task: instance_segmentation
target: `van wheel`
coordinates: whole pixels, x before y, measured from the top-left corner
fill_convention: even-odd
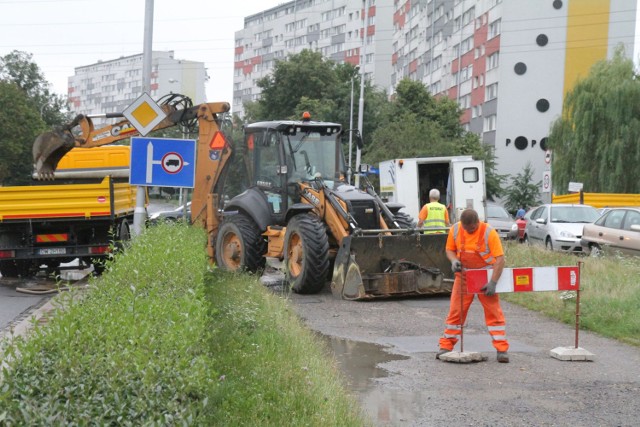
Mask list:
[[[246,270],[252,272],[256,272],[264,267],[265,263],[266,243],[257,225],[249,216],[239,213],[225,219],[220,226],[215,245],[215,252],[216,264],[221,268],[228,271],[235,271]]]
[[[553,251],[553,245],[551,240],[550,237],[547,237],[545,242],[545,246],[547,250]]]
[[[287,225],[285,236],[284,258],[285,264],[285,277],[293,291],[302,294],[311,294],[319,292],[324,286],[329,273],[329,248],[328,237],[324,225],[316,216],[308,214],[301,214],[292,218]]]

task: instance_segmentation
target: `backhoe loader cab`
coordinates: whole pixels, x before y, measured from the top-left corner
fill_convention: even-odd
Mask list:
[[[215,246],[216,263],[223,269],[258,271],[264,267],[267,258],[282,262],[286,279],[293,291],[300,293],[317,293],[330,280],[333,294],[344,299],[364,299],[387,296],[448,291],[442,270],[450,270],[444,251],[445,235],[433,237],[412,232],[413,219],[399,211],[403,205],[383,203],[369,184],[364,191],[346,183],[346,165],[341,144],[342,131],[340,124],[305,120],[259,122],[245,127],[244,141],[245,159],[250,185],[248,189],[224,203],[222,221],[218,230]]]

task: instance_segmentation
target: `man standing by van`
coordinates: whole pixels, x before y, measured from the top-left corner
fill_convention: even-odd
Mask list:
[[[423,227],[440,227],[444,230],[428,230],[423,233],[426,234],[445,233],[444,228],[450,226],[448,211],[443,204],[439,203],[440,193],[438,189],[431,189],[429,193],[429,203],[425,204],[420,211],[418,217],[419,221],[418,222]]]

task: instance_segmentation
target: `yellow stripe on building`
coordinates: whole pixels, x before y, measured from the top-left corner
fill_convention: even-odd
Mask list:
[[[610,0],[568,0],[567,35],[565,65],[564,90],[565,95],[572,89],[578,80],[586,77],[594,63],[607,58],[610,14]]]

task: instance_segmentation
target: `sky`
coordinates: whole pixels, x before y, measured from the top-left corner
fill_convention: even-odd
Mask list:
[[[74,68],[120,57],[142,53],[144,40],[145,0],[0,0],[0,57],[17,50],[33,54],[32,60],[38,65],[55,93],[66,96],[69,76],[74,75]],[[234,0],[230,1],[212,0],[154,0],[153,50],[174,50],[174,58],[203,62],[210,78],[206,85],[207,100],[211,102],[223,101],[232,102],[233,84],[234,40],[235,32],[242,29],[245,17],[287,2],[282,0]]]
[[[69,76],[74,75],[74,68],[130,55],[139,54],[143,52],[145,0],[0,0],[0,57],[16,49],[33,54],[32,60],[40,67],[55,93],[66,96]],[[174,50],[174,58],[204,62],[210,79],[206,84],[207,100],[211,102],[223,101],[232,102],[233,86],[234,38],[235,32],[243,28],[245,17],[287,2],[282,0],[233,0],[229,1],[213,0],[154,0],[153,50]],[[638,56],[638,41],[636,41],[636,63]]]

